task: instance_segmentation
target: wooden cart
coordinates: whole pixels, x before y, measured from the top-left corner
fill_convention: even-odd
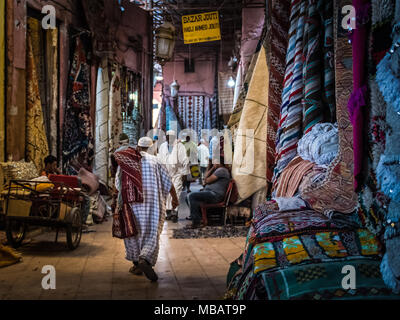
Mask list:
[[[5,195],[4,208],[6,223],[6,231],[8,242],[15,248],[20,247],[25,237],[28,226],[49,227],[57,232],[56,241],[58,241],[59,230],[65,229],[68,248],[72,250],[76,249],[79,245],[81,240],[83,225],[83,216],[82,212],[84,197],[80,190],[67,185],[61,182],[54,182],[48,183],[33,181],[12,180],[9,185],[7,194]]]

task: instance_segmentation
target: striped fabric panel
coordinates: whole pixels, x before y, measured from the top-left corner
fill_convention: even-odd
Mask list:
[[[333,0],[324,0],[323,9],[324,35],[323,49],[324,61],[324,65],[323,100],[328,107],[324,109],[324,113],[327,121],[332,123],[336,122],[336,112],[335,89],[335,80],[334,57],[334,45],[333,22],[334,9],[333,4]]]
[[[303,120],[303,126],[304,134],[310,132],[314,125],[323,122],[323,116],[322,112],[323,108],[321,97],[322,78],[321,76],[322,62],[320,58],[321,56],[322,34],[321,30],[322,28],[320,18],[319,8],[317,6],[317,1],[308,1],[307,16],[305,25],[304,40],[304,56],[303,75],[304,81]],[[323,1],[319,0],[318,5]]]
[[[270,78],[269,95],[269,105],[267,117],[268,124],[267,129],[267,179],[269,182],[272,180],[275,163],[275,156],[276,152],[275,148],[276,140],[276,136],[278,128],[281,104],[282,104],[282,95],[285,72],[286,60],[286,54],[288,43],[290,0],[273,0],[269,2],[270,6],[270,17],[271,21],[269,38],[268,40],[270,48],[269,59]]]
[[[302,134],[302,119],[303,73],[303,42],[305,21],[306,5],[306,1],[296,0],[292,0],[291,9],[289,35],[289,43],[287,52],[285,77],[282,98],[282,103],[280,121],[277,134],[277,143],[276,147],[277,159],[276,166],[274,172],[273,183],[276,184],[278,178],[283,170],[287,165],[297,154],[297,144]]]
[[[305,62],[303,68],[303,75],[305,84],[304,91],[304,99],[303,130],[305,134],[311,131],[314,125],[323,122],[330,122],[335,120],[334,81],[333,52],[333,4],[332,0],[321,0],[317,1],[309,1],[308,11],[305,28],[305,47],[304,51],[305,57]]]

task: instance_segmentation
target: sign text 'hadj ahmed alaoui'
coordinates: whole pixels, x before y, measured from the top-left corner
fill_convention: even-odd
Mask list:
[[[202,42],[215,41],[221,40],[221,36],[219,19],[219,15],[218,11],[213,12],[198,14],[186,15],[182,17],[183,30],[184,38],[184,43],[189,44]]]

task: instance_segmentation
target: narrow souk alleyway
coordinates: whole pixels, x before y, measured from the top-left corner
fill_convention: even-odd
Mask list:
[[[182,201],[179,223],[166,222],[161,238],[160,254],[155,270],[159,277],[158,283],[152,283],[144,276],[137,276],[127,272],[132,264],[125,259],[125,248],[122,240],[111,238],[111,217],[106,223],[92,227],[96,232],[84,234],[79,248],[72,252],[66,250],[65,235],[60,235],[60,243],[54,243],[54,233],[36,237],[19,250],[23,256],[23,262],[0,271],[0,300],[72,300],[76,299],[105,300],[115,299],[122,300],[221,300],[226,292],[226,279],[230,263],[240,255],[245,242],[245,238],[205,239],[172,239],[172,231],[176,228],[181,228],[187,225],[188,208]],[[41,283],[44,276],[41,272],[44,265],[53,265],[56,271],[56,290],[43,290]]]
[[[221,304],[277,300],[400,300],[400,0],[0,0],[0,302],[14,300],[159,300],[176,300],[189,304],[196,300],[219,300]]]

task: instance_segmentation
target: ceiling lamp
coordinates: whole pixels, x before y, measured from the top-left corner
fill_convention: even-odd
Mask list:
[[[174,81],[170,86],[171,93],[171,97],[174,98],[178,97],[178,93],[179,93],[180,86],[177,81],[178,80],[174,80]]]
[[[159,64],[163,65],[172,58],[174,52],[175,44],[175,27],[169,22],[164,22],[161,26],[157,28],[155,32],[156,42],[156,58]]]
[[[236,83],[232,76],[229,78],[229,79],[227,84],[229,88],[231,88],[235,87]]]

